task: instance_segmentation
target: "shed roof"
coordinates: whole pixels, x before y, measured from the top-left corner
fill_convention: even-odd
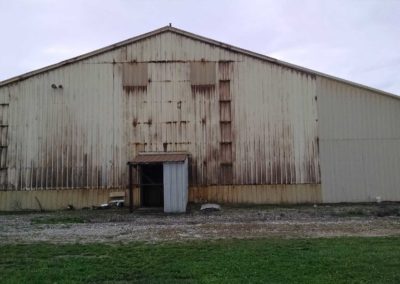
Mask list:
[[[127,163],[130,164],[141,164],[156,163],[173,162],[171,163],[178,162],[183,162],[187,159],[188,155],[188,153],[184,152],[156,152],[148,153],[150,152],[146,153],[140,153],[131,161]]]
[[[150,32],[134,37],[128,39],[100,49],[51,65],[17,76],[11,78],[0,82],[0,87],[17,81],[26,79],[35,75],[67,65],[104,53],[153,36],[159,34],[166,32],[170,32],[209,44],[235,52],[241,53],[248,56],[256,58],[307,73],[320,76],[331,79],[368,90],[395,98],[400,100],[400,97],[394,94],[343,79],[293,64],[254,52],[224,43],[198,35],[170,26],[166,26]]]

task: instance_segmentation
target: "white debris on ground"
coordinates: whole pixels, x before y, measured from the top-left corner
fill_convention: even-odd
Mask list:
[[[201,206],[200,210],[203,211],[209,212],[214,211],[219,211],[221,210],[221,206],[218,204],[207,203],[202,205]]]
[[[393,204],[384,208],[374,203],[374,205],[336,206],[304,206],[280,207],[267,206],[241,207],[229,207],[225,206],[223,211],[210,212],[206,215],[198,208],[192,208],[188,214],[175,215],[156,212],[136,211],[132,214],[126,209],[92,210],[74,210],[39,213],[0,213],[0,243],[28,243],[44,241],[54,243],[126,242],[139,241],[151,242],[238,238],[264,238],[268,237],[297,238],[333,237],[340,236],[400,236],[400,204]],[[73,223],[75,219],[82,221]],[[42,222],[34,222],[38,219]]]

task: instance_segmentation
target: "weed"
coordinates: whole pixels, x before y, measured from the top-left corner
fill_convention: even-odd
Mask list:
[[[391,216],[400,216],[400,208],[393,208],[381,207],[383,208],[379,208],[376,212],[376,216],[380,217]]]
[[[370,213],[360,208],[352,208],[354,209],[335,211],[332,212],[332,215],[339,217],[355,217],[366,216],[370,215]]]

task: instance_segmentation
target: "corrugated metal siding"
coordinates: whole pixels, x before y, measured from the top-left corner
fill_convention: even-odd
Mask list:
[[[384,200],[400,200],[400,129],[399,125],[400,119],[400,100],[355,87],[329,79],[318,78],[318,103],[321,166],[323,202],[359,202],[374,201],[378,195]]]
[[[11,186],[17,189],[55,188],[118,187],[124,182],[120,174],[121,170],[125,172],[126,165],[121,165],[121,152],[119,147],[121,123],[117,123],[121,106],[113,88],[113,66],[108,64],[92,64],[80,63],[24,81],[10,88],[11,97],[10,106],[10,140],[9,153],[11,157],[9,171]],[[52,89],[53,82],[57,85],[62,84],[63,88]]]
[[[167,32],[121,48],[9,85],[10,103],[9,110],[8,187],[18,190],[68,188],[125,188],[127,180],[127,163],[141,151],[186,151],[190,153],[190,180],[191,185],[244,184],[316,184],[320,183],[319,168],[316,108],[316,80],[314,76],[215,47],[205,43]],[[215,85],[191,87],[191,62],[215,62],[217,79]],[[147,63],[140,73],[147,68],[148,83],[146,88],[123,88],[123,67],[127,62]],[[53,89],[52,84],[63,87]]]
[[[245,62],[236,64],[234,68],[234,78],[232,84],[233,121],[234,131],[235,163],[234,167],[235,183],[242,184],[282,184],[305,183],[319,183],[319,161],[317,147],[317,119],[315,95],[315,78],[311,76],[273,65],[265,64],[259,64],[251,59]]]
[[[163,163],[164,203],[164,212],[171,213],[182,213],[186,212],[186,208],[188,200],[188,163],[187,159],[182,163]]]

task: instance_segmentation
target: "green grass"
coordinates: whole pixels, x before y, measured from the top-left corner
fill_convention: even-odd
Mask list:
[[[400,283],[400,236],[392,238],[350,238],[286,240],[276,239],[248,240],[204,241],[180,243],[144,244],[140,243],[107,245],[103,244],[89,244],[53,245],[44,243],[25,245],[0,245],[0,282],[7,283],[129,283],[173,283],[177,282],[190,283]]]
[[[85,223],[86,221],[84,218],[80,217],[67,216],[63,216],[57,217],[59,216],[51,217],[45,217],[41,216],[39,217],[35,217],[31,219],[31,223],[34,224],[66,224],[81,223]]]

